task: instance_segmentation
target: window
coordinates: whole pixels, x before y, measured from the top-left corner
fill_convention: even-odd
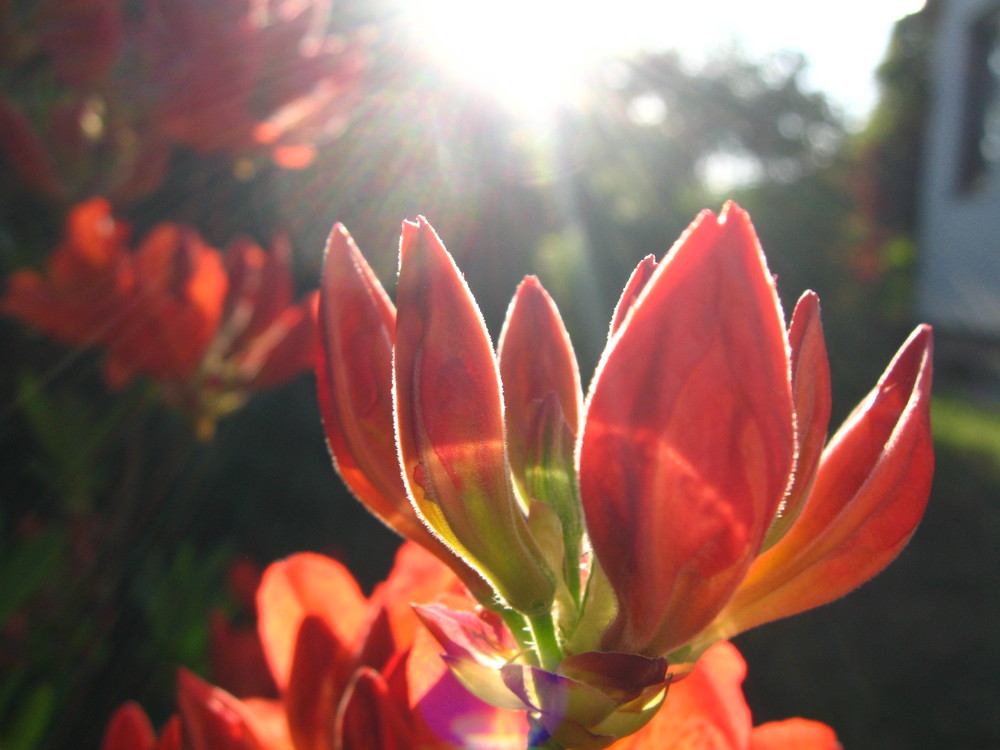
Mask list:
[[[1000,8],[995,7],[971,25],[967,50],[964,91],[965,95],[958,181],[959,192],[966,194],[980,192],[988,182],[994,168],[1000,160],[1000,38]]]

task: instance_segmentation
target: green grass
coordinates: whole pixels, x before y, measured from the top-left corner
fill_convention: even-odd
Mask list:
[[[982,458],[988,459],[995,471],[1000,473],[1000,407],[989,405],[951,396],[937,396],[932,399],[931,409],[933,433],[936,443],[942,447],[964,453],[975,454]]]

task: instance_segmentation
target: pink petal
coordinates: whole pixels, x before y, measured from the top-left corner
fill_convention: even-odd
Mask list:
[[[416,612],[428,630],[444,650],[444,662],[469,692],[490,704],[512,710],[523,709],[525,705],[512,694],[505,684],[500,669],[516,657],[516,651],[503,641],[502,628],[471,612],[461,612],[436,604],[415,606]]]
[[[436,748],[468,748],[472,750],[523,750],[527,745],[527,722],[524,710],[505,710],[486,703],[470,693],[448,669],[440,654],[441,649],[426,629],[418,632],[406,666],[410,687],[411,715],[417,718],[426,739],[426,746]],[[415,747],[425,747],[418,742]]]

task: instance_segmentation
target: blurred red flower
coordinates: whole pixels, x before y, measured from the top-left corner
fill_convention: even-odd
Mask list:
[[[263,0],[151,0],[137,37],[149,78],[140,84],[153,86],[157,93],[150,121],[173,139],[201,153],[223,152],[240,153],[261,149],[270,151],[279,167],[300,168],[311,163],[314,143],[340,133],[360,91],[360,76],[366,63],[360,41],[326,34],[331,12],[330,0]]]
[[[317,342],[314,293],[294,304],[287,243],[279,240],[270,254],[248,240],[236,240],[223,254],[209,245],[190,227],[169,223],[157,224],[133,250],[128,245],[129,227],[113,217],[107,201],[93,198],[70,211],[63,241],[50,257],[44,272],[23,269],[11,275],[0,309],[67,345],[100,347],[105,351],[104,376],[111,388],[121,388],[136,376],[147,375],[160,383],[167,401],[191,414],[201,434],[208,436],[218,418],[242,405],[251,390],[277,386],[311,367]]]
[[[0,150],[26,186],[49,199],[65,202],[106,194],[117,200],[133,200],[154,191],[166,173],[172,146],[181,145],[202,155],[222,153],[232,157],[269,156],[280,168],[301,169],[311,164],[317,145],[340,135],[360,97],[367,47],[360,34],[346,36],[331,33],[332,3],[327,0],[147,0],[125,14],[121,0],[43,0],[29,13],[0,3],[0,70],[6,83],[0,98]]]
[[[475,606],[457,578],[443,563],[411,541],[401,546],[389,578],[366,598],[349,572],[340,563],[317,554],[301,553],[274,564],[266,570],[257,593],[259,637],[281,697],[277,700],[237,698],[183,670],[178,679],[178,714],[165,725],[158,740],[142,709],[132,702],[122,705],[109,722],[101,750],[409,750],[458,750],[464,748],[521,750],[528,745],[528,726],[523,712],[497,709],[471,696],[449,671],[432,636],[420,627],[410,602],[442,601],[488,623],[494,616]],[[797,718],[752,729],[750,714],[740,688],[747,666],[734,646],[722,642],[709,650],[688,677],[670,687],[670,698],[646,729],[613,745],[616,750],[682,750],[693,747],[709,750],[836,750],[839,746],[830,727]]]
[[[111,70],[119,53],[124,29],[122,0],[48,0],[39,4],[36,17],[39,47],[50,57],[57,76],[64,83],[76,86],[83,86],[99,80]]]
[[[427,750],[456,750],[469,747],[517,750],[524,747],[527,728],[523,713],[496,709],[475,699],[460,686],[441,659],[435,642],[421,629],[409,603],[446,597],[453,606],[472,605],[457,579],[444,565],[413,543],[402,546],[389,577],[367,598],[342,564],[314,553],[298,554],[269,566],[258,590],[259,636],[280,696],[277,700],[253,698],[241,700],[183,670],[178,679],[178,715],[168,722],[158,740],[142,710],[132,702],[121,706],[109,723],[101,750],[144,750],[182,748],[193,750],[334,750],[401,750],[418,747]]]
[[[254,696],[272,698],[277,697],[277,689],[268,667],[257,631],[256,591],[260,583],[262,571],[250,558],[241,557],[233,562],[228,572],[229,589],[235,600],[236,610],[232,617],[220,608],[210,613],[209,628],[209,647],[212,676],[217,685],[238,697]]]
[[[670,687],[664,706],[644,728],[611,746],[611,750],[684,750],[692,748],[703,750],[838,750],[840,746],[833,730],[823,723],[798,718],[752,727],[751,714],[743,695],[741,685],[746,674],[746,663],[737,649],[729,642],[719,642],[706,651],[688,676]]]

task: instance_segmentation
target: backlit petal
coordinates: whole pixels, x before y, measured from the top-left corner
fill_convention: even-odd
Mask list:
[[[295,646],[303,620],[312,614],[323,621],[342,648],[350,648],[359,636],[369,616],[368,604],[353,576],[338,562],[315,553],[301,553],[270,565],[263,575],[257,595],[258,627],[263,648],[276,683],[283,691],[287,685],[292,668]]]
[[[330,741],[330,728],[334,724],[336,705],[351,677],[352,666],[349,654],[324,621],[315,615],[307,615],[301,622],[296,638],[292,664],[283,698],[289,733],[297,750],[335,750]]]
[[[797,451],[794,480],[782,504],[780,514],[769,530],[765,547],[780,539],[797,517],[813,483],[826,440],[831,409],[830,372],[825,342],[819,316],[819,299],[813,292],[805,292],[796,306],[789,329],[789,342],[791,355],[793,400],[796,418],[796,439]]]
[[[616,306],[613,314],[610,335],[613,335],[620,328],[641,292],[652,276],[657,266],[657,262],[652,255],[648,255],[640,261],[630,276]]]
[[[188,744],[194,750],[267,750],[266,731],[248,705],[221,689],[211,685],[187,670],[181,669],[178,674],[177,702]]]
[[[929,410],[932,362],[932,329],[921,325],[906,341],[876,386],[835,435],[823,455],[810,496],[796,522],[777,544],[757,559],[733,600],[720,616],[714,632],[722,637],[832,601],[860,585],[884,568],[906,544],[924,512],[930,489],[933,465]]]
[[[320,408],[329,447],[341,478],[366,507],[397,533],[424,546],[449,565],[477,597],[489,600],[492,594],[484,580],[425,527],[410,504],[401,474],[394,434],[392,392],[392,355],[396,312],[380,283],[345,229],[337,224],[329,237],[321,282],[320,319],[322,350],[317,362],[317,386]]]
[[[412,715],[427,737],[426,744],[416,743],[412,747],[467,748],[471,750],[523,750],[527,744],[527,720],[524,710],[504,710],[484,702],[468,691],[448,669],[441,657],[441,647],[427,630],[419,630],[406,664]]]
[[[369,509],[389,526],[407,538],[419,537],[426,532],[408,501],[399,468],[393,430],[392,401],[392,352],[395,324],[395,309],[375,275],[344,228],[337,224],[329,237],[321,282],[320,317],[323,352],[317,363],[317,384],[320,406],[329,446],[340,474],[347,485]]]
[[[498,345],[498,357],[503,389],[508,453],[515,481],[525,496],[550,505],[560,520],[565,558],[564,577],[574,592],[578,591],[579,563],[583,525],[575,478],[574,450],[582,404],[582,396],[576,360],[568,335],[554,303],[535,277],[528,277],[519,286],[510,306]]]
[[[329,745],[332,750],[367,750],[374,748],[381,750],[408,750],[413,747],[413,729],[401,705],[394,701],[392,694],[382,675],[369,668],[362,668],[357,671],[340,704],[335,727],[336,742]]]
[[[426,522],[443,540],[482,572],[505,602],[524,613],[546,612],[554,594],[554,580],[530,534],[513,488],[506,452],[499,375],[490,340],[478,308],[449,254],[428,224],[421,219],[419,225],[404,223],[397,300],[398,309],[394,363],[397,437],[404,476],[414,503]]]
[[[774,286],[749,219],[743,211],[730,204],[719,219],[705,211],[659,265],[609,343],[592,386],[578,458],[582,502],[593,545],[619,600],[619,617],[605,637],[603,648],[658,656],[679,647],[710,622],[729,597],[754,557],[789,482],[794,443],[790,374],[784,325]]]
[[[535,414],[544,398],[555,392],[564,419],[572,437],[576,435],[582,403],[582,395],[575,357],[568,335],[554,302],[535,277],[528,277],[519,285],[511,304],[498,344],[498,354],[503,391],[510,463],[516,477],[523,478],[527,470],[546,451],[528,443]]]

